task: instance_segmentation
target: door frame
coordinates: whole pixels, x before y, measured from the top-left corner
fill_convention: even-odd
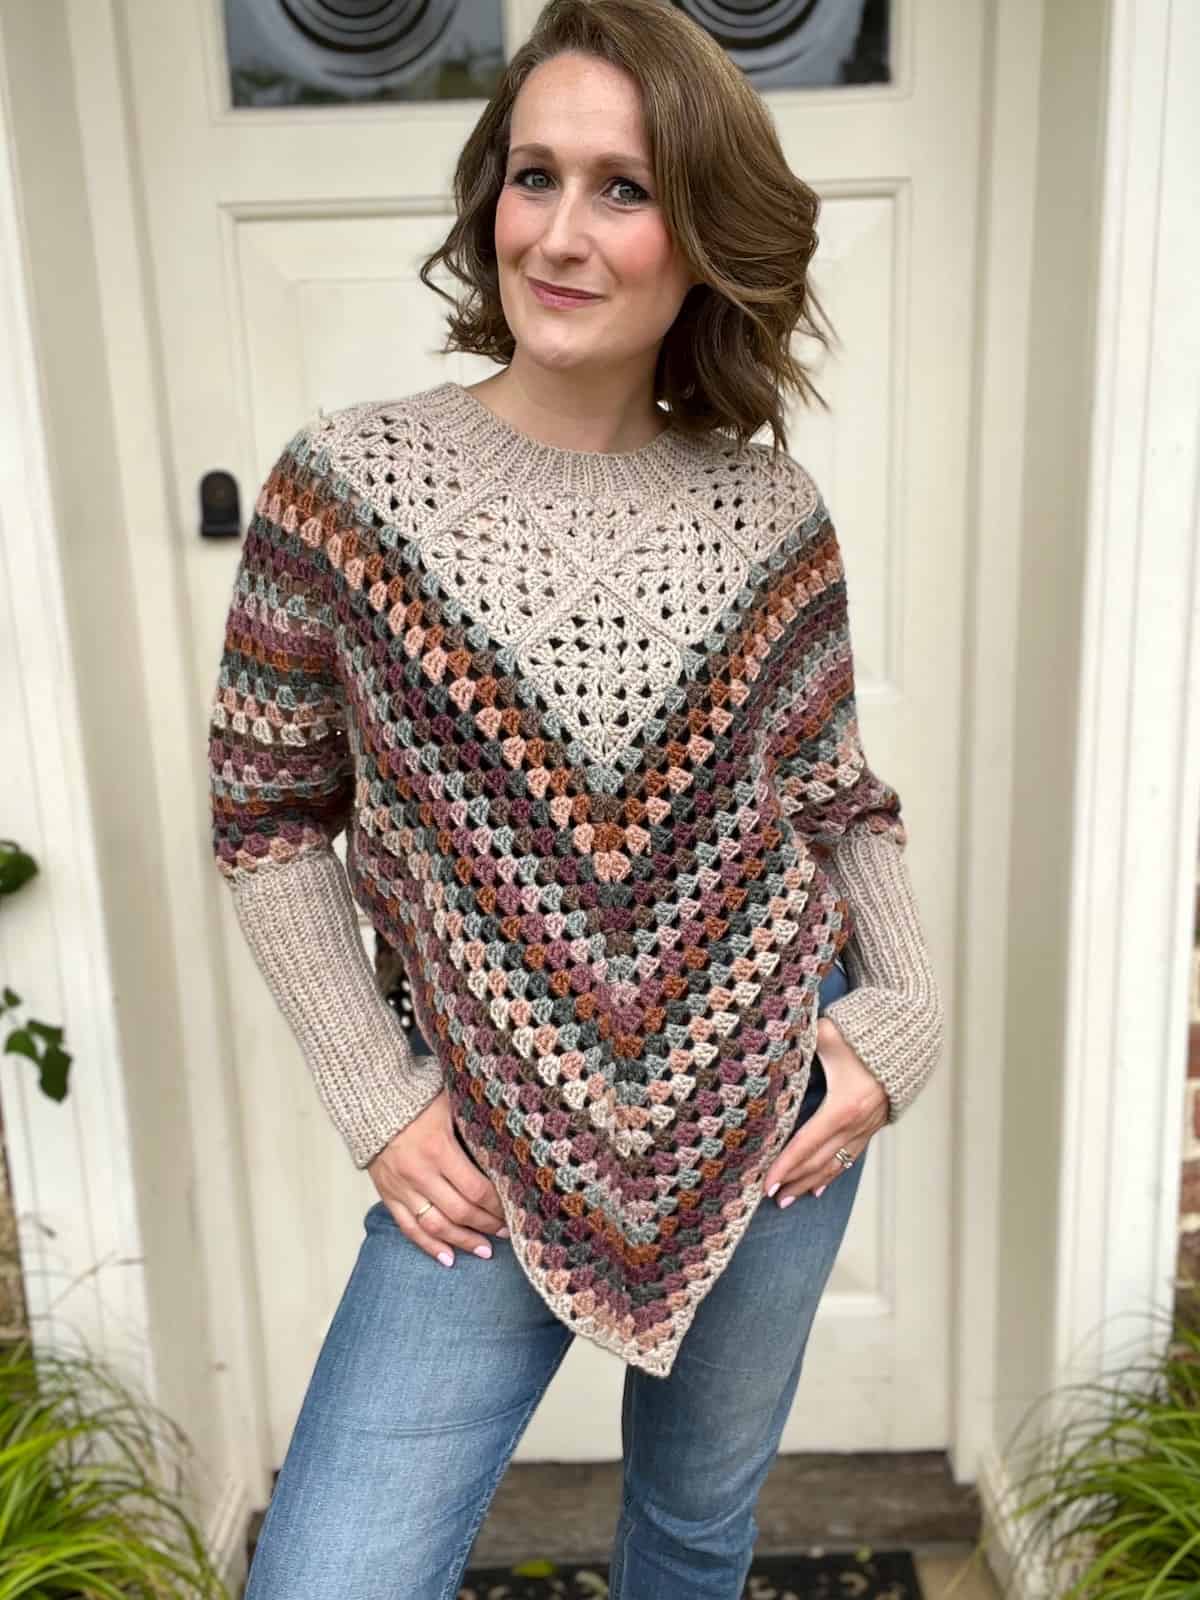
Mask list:
[[[1027,335],[1034,313],[1039,142],[1055,138],[1053,96],[1040,99],[1045,0],[989,6],[990,145],[981,231],[972,530],[971,754],[962,776],[963,829],[958,968],[949,978],[958,1244],[954,1268],[955,1431],[948,1448],[957,1478],[979,1479],[1004,1548],[996,1311],[1008,1296],[1052,1303],[1046,1375],[1058,1382],[1100,1365],[1119,1330],[1080,1354],[1102,1316],[1159,1300],[1175,1261],[1200,771],[1200,682],[1196,395],[1200,308],[1186,296],[1185,267],[1200,247],[1200,217],[1185,180],[1198,129],[1196,101],[1180,90],[1200,69],[1200,19],[1174,0],[1110,0],[1097,238],[1097,277],[1080,614],[1078,751],[1069,806],[1072,850],[1059,1069],[1058,1201],[1051,1281],[1027,1282],[1001,1252],[1010,1143],[1022,1109],[1005,1101],[1006,1043],[1020,1008],[1005,973],[1014,907],[1008,885],[1016,817],[1008,782],[1019,750],[1011,687],[1022,649],[1019,564],[1028,507],[1012,489],[1026,474]],[[59,1286],[43,1271],[35,1219],[49,1196],[71,1196],[88,1224],[56,1241],[56,1272],[88,1274],[103,1240],[139,1266],[118,1316],[82,1313],[93,1348],[129,1368],[131,1335],[152,1392],[169,1393],[167,1336],[150,1311],[160,1260],[135,1149],[155,1081],[137,1066],[112,979],[102,827],[89,809],[88,730],[62,674],[92,669],[70,624],[70,581],[60,513],[71,462],[53,449],[63,425],[44,372],[46,318],[86,273],[101,313],[109,368],[93,394],[115,441],[119,473],[105,529],[146,584],[145,608],[130,619],[148,670],[143,688],[164,793],[203,792],[202,750],[177,712],[190,672],[158,599],[178,593],[177,541],[135,533],[170,525],[157,353],[146,333],[149,280],[122,56],[120,0],[41,0],[48,48],[62,39],[61,81],[78,123],[65,133],[90,206],[91,261],[50,264],[21,192],[44,174],[18,166],[12,85],[4,82],[0,228],[0,391],[7,421],[0,456],[0,570],[39,576],[30,620],[5,616],[15,648],[0,657],[15,689],[2,714],[11,774],[36,804],[39,837],[76,842],[0,926],[5,969],[59,974],[60,1013],[80,1048],[75,1115],[43,1101],[13,1060],[0,1059],[9,1161],[36,1336],[50,1336]],[[212,1544],[236,1571],[247,1511],[265,1501],[273,1465],[262,1457],[261,1336],[247,1244],[235,1083],[223,1038],[220,976],[186,960],[189,944],[214,926],[218,888],[202,836],[151,800],[141,819],[168,871],[157,882],[175,942],[183,1118],[159,1134],[185,1140],[194,1172],[194,1235],[174,1242],[197,1253],[210,1318],[193,1336],[211,1370],[207,1388],[190,1390],[196,1414],[217,1408],[223,1443],[206,1505]],[[1126,911],[1115,928],[1091,909],[1114,903]],[[14,23],[0,20],[0,76]],[[1112,1004],[1134,984],[1137,1008]],[[46,716],[47,686],[56,686],[56,715]]]
[[[1184,1152],[1197,848],[1200,831],[1200,310],[1192,268],[1200,242],[1200,201],[1194,185],[1194,151],[1200,143],[1200,108],[1192,89],[1200,63],[1200,12],[1176,0],[1112,0],[1105,15],[1094,173],[1083,167],[1067,178],[1096,187],[1094,264],[1089,351],[1090,402],[1080,477],[1084,540],[1078,617],[1058,619],[1066,634],[1078,621],[1077,700],[1072,784],[1068,911],[1059,1039],[1061,1074],[1040,1106],[1005,1105],[983,1054],[1022,1028],[1021,997],[996,979],[1003,947],[977,935],[976,924],[991,896],[1004,903],[1011,861],[972,852],[966,883],[962,980],[964,1085],[963,1118],[964,1218],[993,1216],[988,1261],[970,1261],[973,1229],[963,1226],[960,1464],[976,1453],[965,1431],[977,1416],[978,1482],[1002,1577],[1015,1577],[1018,1593],[1044,1593],[1036,1559],[1014,1572],[1002,1419],[1012,1421],[1055,1388],[1092,1379],[1165,1348],[1169,1322],[1148,1316],[1171,1308],[1179,1243],[1180,1170]],[[1039,1383],[1005,1359],[995,1333],[1001,1297],[1018,1287],[998,1261],[1007,1186],[1026,1182],[1018,1140],[980,1139],[973,1130],[1008,1116],[1017,1130],[1043,1115],[1057,1125],[1053,1236],[1042,1300],[1050,1309]],[[980,758],[971,771],[973,836],[981,839],[1001,821],[987,787],[1007,783],[1017,748],[988,716],[978,723]],[[1019,7],[999,24],[993,42],[997,69],[1014,78],[1012,93],[996,97],[1010,116],[1025,93],[1028,138],[1058,92],[1051,80],[1039,105],[1036,73],[1022,91]],[[1011,286],[988,250],[989,328],[1000,347],[1013,340]],[[1013,148],[993,165],[993,218],[1009,230],[1016,217]],[[993,536],[979,541],[981,599],[1001,580],[1005,561],[980,493],[975,520]],[[981,706],[998,653],[981,604],[975,684]],[[979,383],[1004,373],[1013,352],[984,348]],[[1010,1015],[1000,1018],[989,988],[1008,988]],[[992,472],[1010,467],[1000,441],[990,449]],[[1004,648],[1016,650],[1018,618],[1014,615]]]

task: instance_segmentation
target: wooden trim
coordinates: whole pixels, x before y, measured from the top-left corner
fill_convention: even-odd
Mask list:
[[[3,753],[0,832],[19,841],[37,859],[41,872],[5,909],[0,926],[0,978],[24,997],[24,1015],[62,1026],[74,1060],[68,1099],[59,1106],[41,1093],[29,1061],[0,1054],[0,1089],[27,1304],[35,1347],[79,1348],[110,1356],[153,1393],[155,1362],[144,1336],[148,1315],[132,1151],[103,912],[96,837],[89,809],[84,734],[77,701],[45,416],[15,159],[12,102],[4,34],[0,30],[0,417],[0,684],[0,749]]]
[[[1009,936],[1012,817],[1011,774],[1019,753],[1012,687],[1018,671],[1022,498],[1014,489],[1024,478],[1029,336],[1034,294],[1035,217],[1044,0],[992,0],[986,30],[988,108],[981,113],[985,141],[981,150],[980,259],[976,371],[973,378],[975,462],[966,514],[972,520],[972,593],[966,598],[970,645],[964,654],[964,809],[959,960],[952,1011],[957,1020],[951,1047],[957,1073],[953,1136],[960,1150],[955,1188],[956,1228],[953,1417],[950,1452],[959,1481],[973,1480],[993,1435],[999,1252],[1003,1198],[1000,1190],[1007,1017],[1006,948]]]
[[[1200,144],[1200,11],[1183,0],[1113,0],[1110,39],[1080,708],[1055,1357],[1060,1382],[1165,1346],[1167,1325],[1132,1327],[1127,1319],[1171,1307],[1178,1231],[1178,1197],[1186,1075],[1196,844],[1200,826],[1200,301],[1194,290],[1200,214],[1193,164]]]

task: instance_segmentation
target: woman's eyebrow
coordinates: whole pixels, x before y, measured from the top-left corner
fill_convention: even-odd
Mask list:
[[[596,167],[614,165],[640,168],[644,171],[650,172],[649,164],[643,158],[633,154],[624,152],[611,151],[600,153],[593,157],[591,164]],[[509,158],[521,154],[526,154],[555,160],[554,153],[549,146],[541,143],[526,143],[509,148]]]

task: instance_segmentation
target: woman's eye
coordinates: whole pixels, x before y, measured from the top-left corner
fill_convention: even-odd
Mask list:
[[[618,178],[613,181],[617,184],[636,191],[636,201],[640,201],[648,198],[647,191],[632,180],[622,178]]]
[[[621,206],[633,206],[649,198],[648,192],[633,180],[616,176],[610,183],[634,191],[633,197],[618,201]],[[517,187],[528,187],[523,180],[533,176],[547,177],[545,170],[537,168],[524,168],[516,173],[510,182]],[[531,192],[543,192],[539,186],[534,188]]]

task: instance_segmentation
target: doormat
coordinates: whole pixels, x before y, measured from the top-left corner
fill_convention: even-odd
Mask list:
[[[741,1600],[866,1600],[922,1600],[922,1592],[911,1555],[907,1551],[862,1549],[857,1551],[758,1557],[752,1563]],[[470,1568],[457,1592],[457,1600],[608,1600],[608,1564],[564,1564],[532,1559],[509,1568]]]

